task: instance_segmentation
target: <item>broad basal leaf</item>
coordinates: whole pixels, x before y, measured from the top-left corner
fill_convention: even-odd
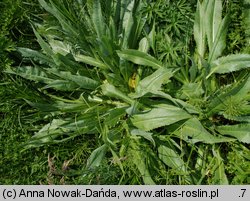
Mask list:
[[[134,23],[133,9],[135,4],[135,0],[130,0],[132,1],[125,1],[121,3],[125,3],[122,6],[124,10],[123,16],[120,16],[120,19],[122,23],[123,37],[123,42],[122,47],[125,49],[129,48],[129,41],[130,36],[132,33],[133,29],[132,29],[135,22]],[[134,33],[133,34],[134,36]]]
[[[136,64],[142,65],[149,66],[155,69],[161,68],[162,66],[161,62],[156,59],[148,54],[145,53],[137,50],[128,49],[130,50],[117,51],[118,54],[120,58],[130,61]]]
[[[184,141],[195,143],[200,142],[212,144],[215,143],[227,142],[232,141],[235,139],[224,137],[218,137],[213,135],[206,130],[202,125],[199,120],[195,118],[190,118],[192,119],[187,120],[180,128],[173,132],[173,133],[181,139],[186,140]]]
[[[231,136],[237,139],[241,142],[246,143],[250,143],[250,124],[248,123],[246,124],[228,125],[224,126],[220,126],[216,127],[216,129],[220,134],[225,135]]]
[[[138,128],[145,131],[149,131],[156,128],[172,124],[181,120],[187,119],[191,117],[190,115],[183,110],[177,107],[170,105],[164,104],[160,104],[158,105],[154,105],[152,109],[148,111],[145,111],[141,114],[137,114],[132,116],[131,120],[133,124],[134,125]]]

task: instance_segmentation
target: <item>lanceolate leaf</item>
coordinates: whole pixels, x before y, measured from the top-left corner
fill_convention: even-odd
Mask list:
[[[143,52],[137,50],[133,50],[131,49],[129,50],[117,51],[118,55],[123,59],[130,61],[136,64],[142,65],[149,66],[155,69],[161,68],[162,66],[161,62],[158,61],[158,60],[151,56]]]
[[[212,172],[213,178],[211,180],[213,185],[228,185],[228,181],[227,176],[225,172],[225,167],[222,157],[220,156],[219,149],[214,149],[213,151],[215,159],[214,164],[214,166],[212,168]]]
[[[99,82],[96,81],[90,78],[84,76],[78,75],[72,75],[70,72],[66,71],[60,71],[56,69],[48,69],[47,72],[48,72],[63,79],[71,82],[77,85],[81,88],[88,89],[92,89],[92,90],[96,89],[99,85]]]
[[[220,73],[220,74],[224,73],[228,73],[250,67],[250,54],[235,54],[224,57],[222,57],[216,60],[211,63],[211,71],[207,78],[211,76],[214,73]]]
[[[206,23],[206,31],[208,43],[209,51],[209,55],[208,62],[210,62],[214,60],[220,56],[226,46],[226,37],[227,29],[229,22],[229,16],[227,16],[222,20],[221,21],[222,15],[222,1],[220,0],[209,0],[207,5],[205,21]]]
[[[124,108],[115,108],[109,111],[108,110],[108,115],[105,119],[104,124],[105,122],[105,125],[113,127],[117,125],[120,119],[121,118],[125,116],[126,114],[126,108],[122,107]]]
[[[183,110],[177,107],[170,105],[164,104],[161,104],[153,106],[154,108],[149,111],[139,114],[133,115],[131,119],[132,123],[138,128],[145,131],[149,131],[156,128],[172,124],[181,120],[187,119],[191,117],[190,115]]]
[[[17,50],[21,53],[23,57],[25,57],[30,58],[35,60],[33,61],[37,61],[41,64],[46,64],[50,65],[53,64],[53,59],[50,58],[50,57],[43,54],[35,50],[34,50],[27,48],[17,48]]]
[[[35,34],[35,35],[37,38],[37,40],[39,44],[45,53],[45,54],[49,56],[53,56],[54,55],[53,51],[49,45],[49,44],[44,41],[40,35],[35,29],[34,27],[33,30]]]
[[[173,132],[176,135],[181,139],[186,140],[184,141],[195,143],[200,142],[212,144],[214,143],[229,142],[234,140],[235,139],[224,137],[217,137],[208,132],[202,125],[199,120],[195,118],[190,118],[192,119],[187,120],[180,128]]]
[[[49,78],[48,78],[47,74],[39,68],[37,67],[26,66],[28,67],[19,67],[15,69],[7,69],[5,72],[12,74],[15,74],[20,76],[26,79],[39,82],[48,83],[50,83],[54,80]]]
[[[47,85],[44,87],[42,88],[45,89],[51,88],[61,91],[73,91],[77,89],[78,87],[78,85],[71,81],[67,80],[54,80],[52,81]]]
[[[122,47],[125,49],[130,47],[128,45],[129,43],[129,38],[132,33],[133,24],[134,24],[133,14],[132,10],[133,10],[135,4],[135,0],[133,0],[129,2],[131,3],[126,2],[127,6],[125,5],[122,6],[126,6],[126,7],[123,18],[122,19],[122,28],[124,32],[123,35],[124,35]]]
[[[210,63],[211,62],[218,58],[222,53],[226,46],[226,42],[227,30],[229,23],[229,16],[227,15],[222,21],[219,26],[216,36],[215,40],[214,40],[212,45],[212,49],[210,49],[209,54],[208,62]]]
[[[187,172],[184,161],[182,159],[178,153],[177,153],[172,149],[163,145],[160,145],[158,149],[159,157],[166,165],[172,168],[176,171],[181,174],[187,174]]]
[[[218,34],[219,27],[221,23],[222,19],[222,4],[221,0],[208,0],[208,4],[206,12],[206,24],[207,30],[206,30],[208,42],[209,49],[212,50],[213,48],[214,41],[215,41]]]
[[[250,143],[250,124],[248,123],[246,124],[229,125],[223,126],[218,126],[216,129],[220,134],[225,135],[231,136],[236,138],[241,142],[246,143]]]
[[[121,91],[111,84],[110,84],[107,82],[105,83],[101,86],[103,94],[109,97],[110,97],[122,100],[130,104],[132,104],[134,102],[133,99],[132,99],[123,93]]]
[[[93,24],[97,33],[97,34],[100,40],[102,37],[105,33],[105,26],[102,14],[101,3],[100,5],[100,0],[93,0],[93,12],[92,16]]]
[[[194,24],[194,38],[196,43],[198,56],[202,58],[203,58],[205,53],[206,47],[206,33],[204,17],[205,10],[204,5],[204,1],[201,5],[200,1],[198,1],[196,14]]]
[[[74,57],[76,61],[82,62],[89,65],[101,68],[102,69],[109,69],[109,67],[105,64],[97,59],[92,57],[78,54],[79,55],[75,55]]]

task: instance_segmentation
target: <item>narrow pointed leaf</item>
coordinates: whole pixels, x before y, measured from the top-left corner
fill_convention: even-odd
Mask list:
[[[105,64],[99,60],[95,58],[89,56],[81,55],[77,54],[79,55],[75,55],[74,57],[76,61],[82,62],[89,65],[101,68],[102,69],[109,69],[109,67]]]
[[[205,10],[204,6],[204,2],[202,5],[198,0],[196,15],[195,14],[194,29],[194,38],[196,43],[198,56],[202,58],[203,58],[205,53],[206,47],[206,33],[204,17]]]
[[[222,21],[219,25],[216,36],[214,40],[211,45],[211,49],[209,49],[209,56],[208,61],[209,63],[213,61],[219,57],[222,53],[226,46],[226,41],[227,31],[229,23],[229,15],[227,15]]]
[[[215,159],[214,166],[213,165],[212,170],[213,176],[211,180],[213,185],[227,185],[229,184],[227,176],[225,172],[225,166],[222,157],[221,157],[218,149],[214,150],[213,149]]]
[[[34,33],[37,38],[37,40],[39,44],[45,53],[45,54],[49,56],[53,56],[54,54],[53,50],[51,48],[47,42],[45,42],[38,32],[34,29],[36,28],[33,28]]]
[[[218,37],[218,33],[219,29],[222,19],[222,4],[221,0],[209,0],[208,3],[206,13],[206,30],[208,42],[209,50],[211,51],[213,48],[215,40],[216,42],[216,37]]]
[[[129,50],[117,51],[118,55],[123,59],[130,61],[136,64],[142,65],[149,66],[155,69],[161,68],[162,66],[161,62],[158,61],[158,60],[151,56],[143,52],[137,50],[133,50],[131,49]]]
[[[92,16],[93,24],[97,33],[97,34],[100,40],[102,37],[104,33],[105,35],[105,31],[104,27],[105,29],[104,19],[102,15],[102,12],[100,0],[93,0],[93,11]]]
[[[114,86],[113,85],[106,82],[107,83],[105,83],[101,86],[103,94],[109,97],[110,97],[122,100],[130,104],[132,104],[134,102],[133,99],[132,99],[123,93],[118,89]]]
[[[141,114],[137,114],[132,116],[131,120],[133,124],[134,125],[138,128],[144,131],[149,131],[156,128],[172,124],[178,122],[178,121],[190,118],[191,116],[183,110],[177,107],[171,105],[163,104],[158,104],[160,105],[155,105],[154,108],[149,111],[145,112]]]
[[[77,89],[78,87],[79,86],[75,83],[71,81],[67,80],[54,80],[52,81],[47,85],[42,88],[45,89],[51,88],[61,91],[73,91]]]
[[[27,67],[20,67],[13,69],[15,68],[10,69],[10,68],[5,71],[6,72],[11,74],[15,74],[20,76],[26,79],[39,82],[48,83],[52,82],[54,80],[49,78],[48,78],[47,74],[39,68],[37,67],[25,66]]]

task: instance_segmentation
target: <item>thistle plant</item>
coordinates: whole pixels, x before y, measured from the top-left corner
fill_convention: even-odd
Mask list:
[[[36,102],[25,100],[43,114],[43,127],[35,133],[24,148],[29,148],[66,141],[81,135],[98,136],[101,145],[92,152],[85,167],[90,169],[100,166],[105,157],[112,157],[112,163],[119,167],[123,175],[118,182],[123,183],[127,180],[126,169],[136,167],[135,174],[139,174],[144,184],[170,184],[174,177],[178,184],[200,184],[204,183],[223,184],[228,183],[220,147],[221,143],[228,142],[232,143],[238,141],[250,144],[249,127],[249,93],[250,81],[248,68],[250,64],[250,54],[238,54],[222,56],[226,45],[226,34],[229,21],[228,16],[222,17],[222,0],[208,0],[198,1],[194,24],[194,38],[196,46],[196,50],[193,55],[186,55],[187,65],[173,66],[150,55],[154,50],[156,42],[154,24],[149,28],[146,24],[148,15],[142,12],[146,2],[133,0],[102,1],[96,0],[83,2],[56,0],[45,1],[39,0],[40,4],[49,14],[44,22],[39,24],[34,23],[34,32],[41,47],[41,51],[24,48],[18,48],[24,59],[21,66],[16,68],[9,68],[6,72],[17,75],[36,83],[37,89],[45,101]],[[220,80],[228,73],[234,75],[234,80],[221,84]],[[208,172],[212,172],[212,180],[205,181]]]

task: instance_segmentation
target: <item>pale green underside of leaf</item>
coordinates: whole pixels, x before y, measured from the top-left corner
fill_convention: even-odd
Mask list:
[[[218,73],[220,74],[225,73],[229,73],[235,71],[236,71],[250,67],[250,54],[232,54],[234,55],[230,55],[223,57],[222,57],[216,60],[211,63],[211,71],[207,78],[214,73]]]
[[[156,59],[148,54],[145,53],[138,50],[128,49],[129,50],[117,51],[117,53],[120,58],[127,60],[139,65],[149,66],[155,69],[161,68],[162,66],[161,62],[160,62]]]
[[[216,127],[216,129],[220,134],[233,137],[240,141],[241,142],[250,144],[250,125],[249,123],[247,124],[240,124],[234,125],[220,126]]]
[[[188,142],[195,143],[200,142],[212,144],[215,143],[227,142],[234,141],[234,139],[226,137],[217,137],[208,132],[202,125],[198,119],[194,118],[187,120],[178,130],[174,131],[174,134],[180,138]]]
[[[46,71],[57,76],[65,80],[66,80],[70,81],[74,83],[81,88],[87,89],[91,89],[93,90],[97,88],[100,84],[100,83],[92,79],[78,74],[79,75],[74,75],[67,71],[60,71],[56,69],[49,69]]]
[[[131,119],[132,123],[138,128],[145,131],[149,131],[154,129],[160,127],[172,124],[178,122],[178,121],[190,118],[191,116],[183,110],[177,107],[170,105],[164,104],[161,104],[153,106],[154,108],[147,112],[140,114],[133,115]]]
[[[205,24],[203,20],[203,16],[205,12],[205,10],[202,4],[198,0],[196,15],[195,14],[194,29],[194,37],[196,44],[197,48],[197,52],[200,57],[203,58],[205,53],[206,47],[206,39]]]
[[[48,78],[47,74],[39,68],[37,67],[25,66],[27,67],[21,67],[9,69],[8,68],[5,72],[12,74],[15,74],[20,76],[26,79],[34,81],[46,83],[49,83],[55,80]]]
[[[172,149],[163,145],[160,145],[158,149],[159,159],[160,159],[164,162],[163,163],[172,168],[180,174],[187,174],[187,169],[186,171],[185,163],[182,159],[178,153],[177,153]]]
[[[222,14],[222,4],[221,0],[209,0],[208,3],[206,15],[206,19],[205,17],[207,27],[209,27],[206,32],[207,33],[208,43],[209,49],[212,50],[213,44],[216,39],[217,34],[219,29],[220,24],[222,20],[221,18]]]

